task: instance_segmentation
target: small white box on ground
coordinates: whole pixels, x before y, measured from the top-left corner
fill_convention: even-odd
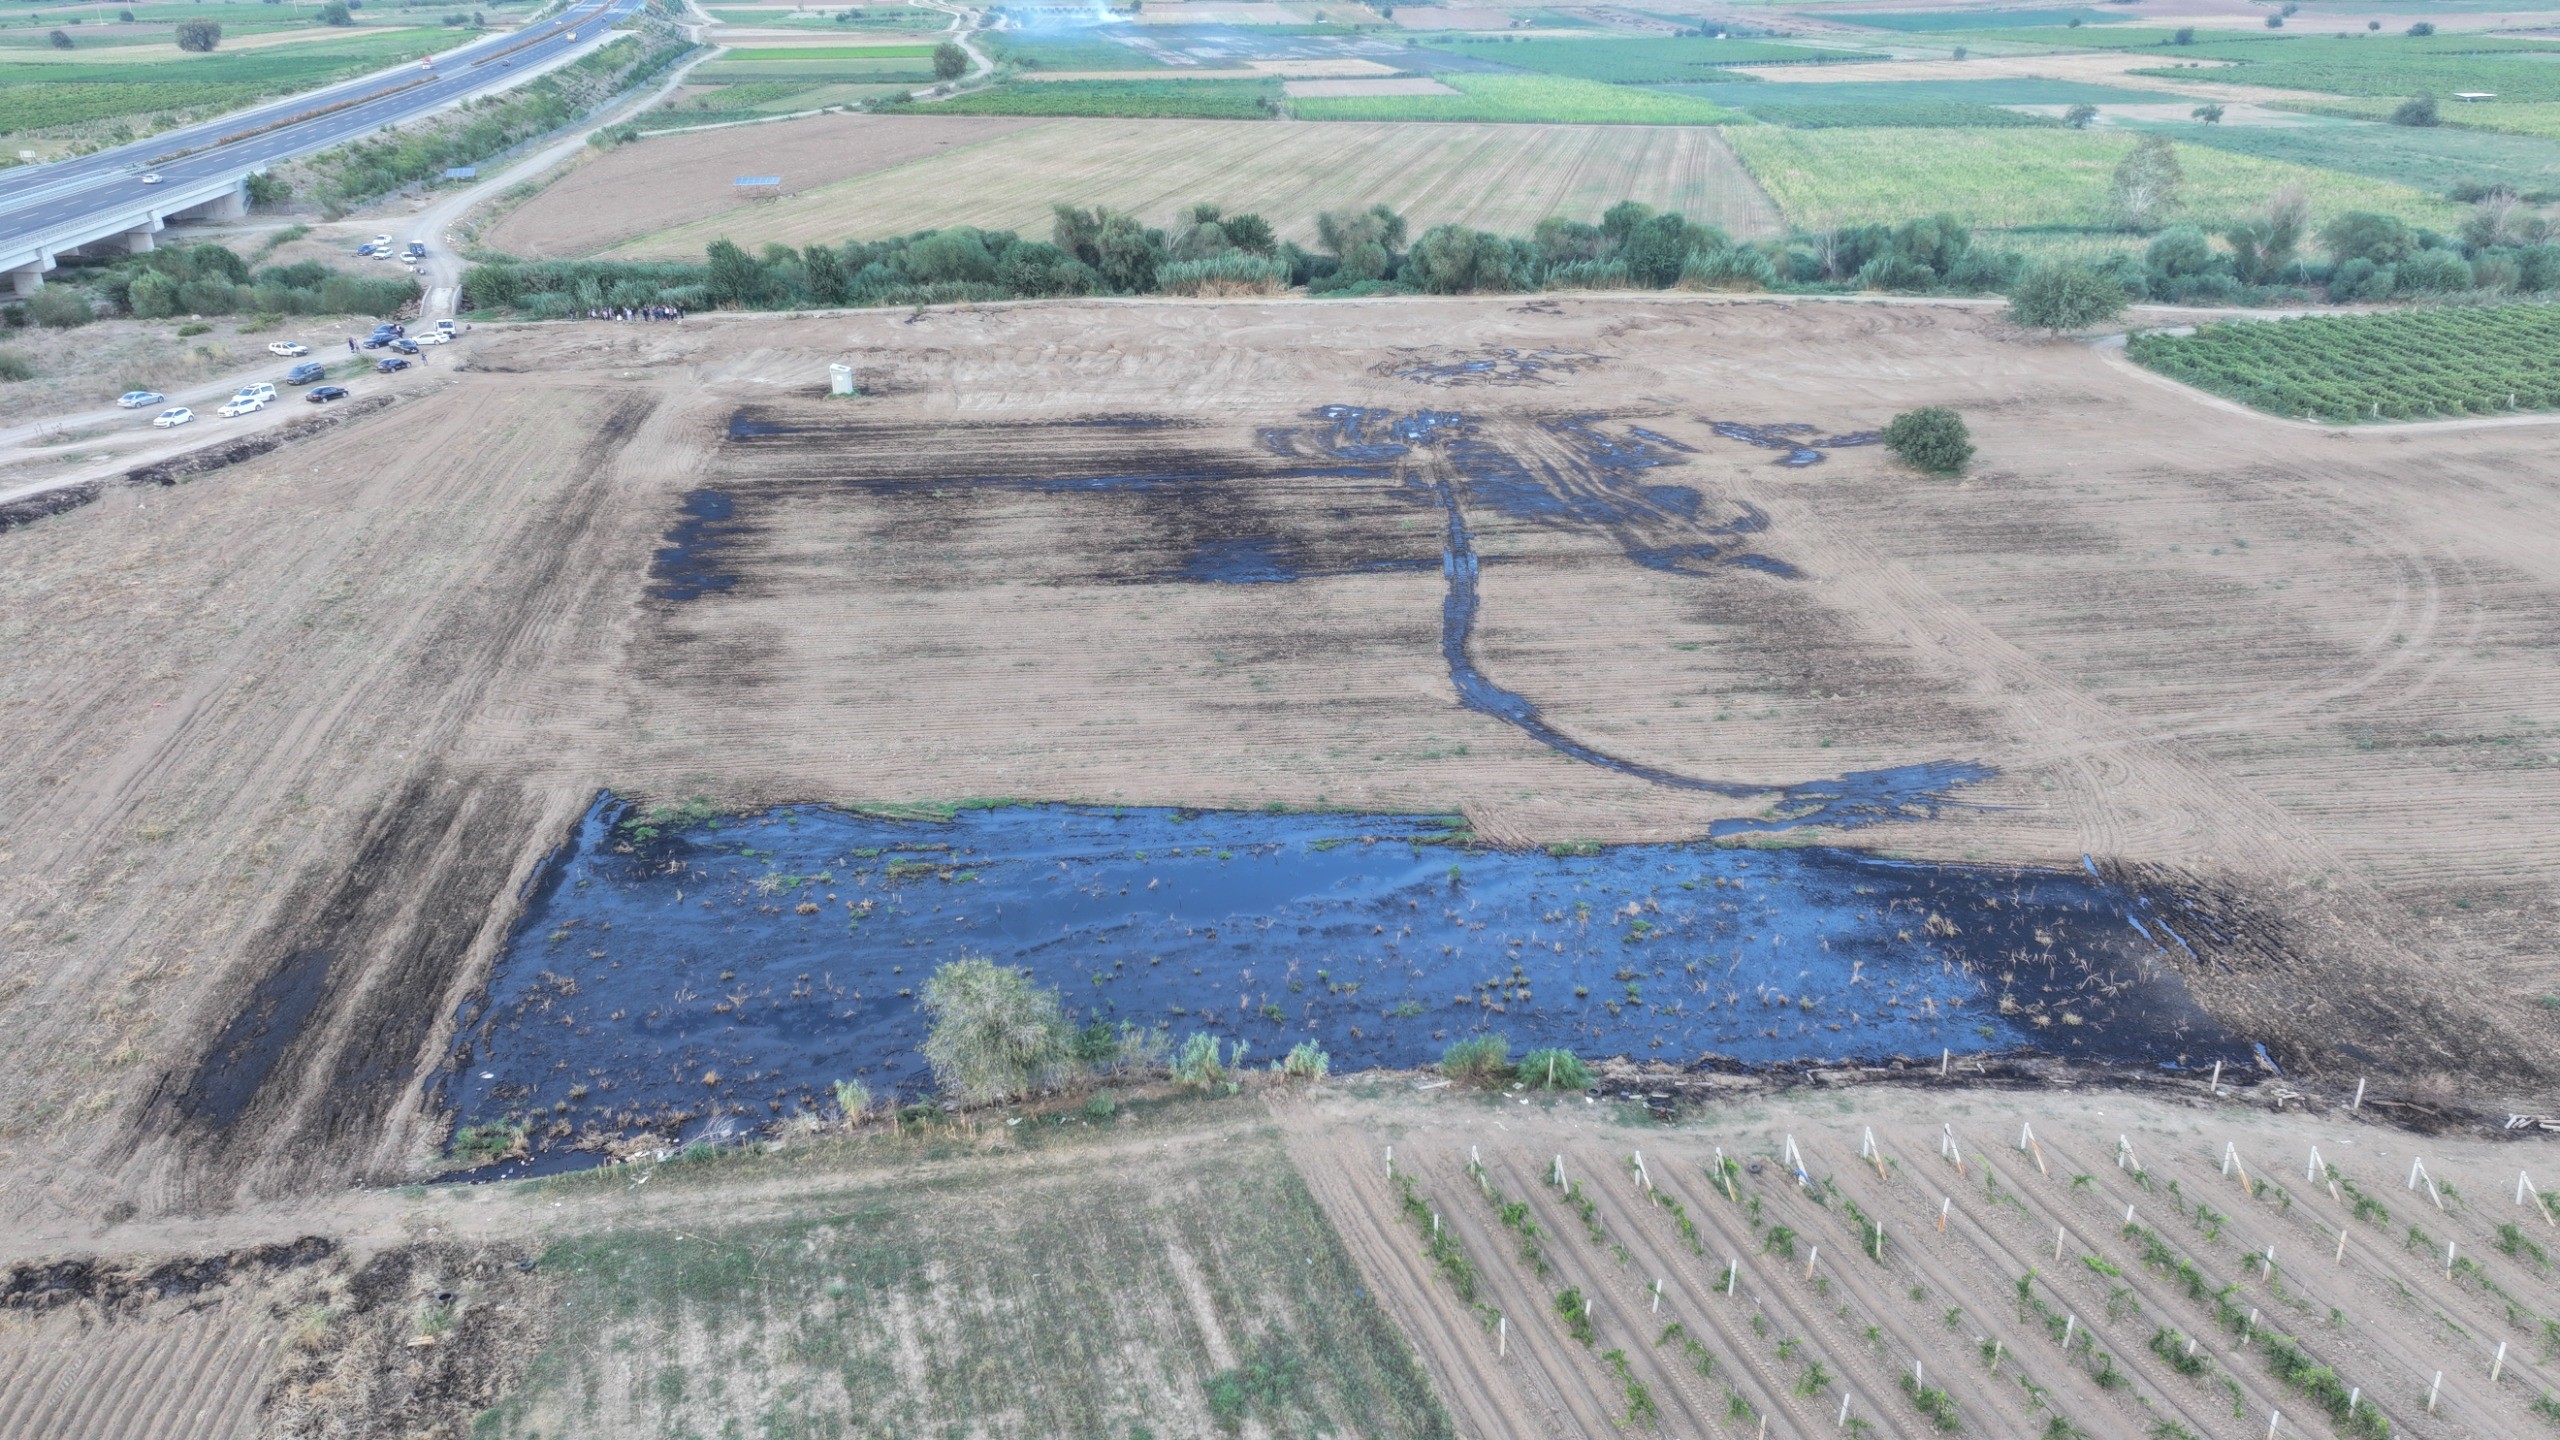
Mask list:
[[[849,396],[858,393],[854,383],[854,372],[851,364],[838,362],[830,365],[831,393],[838,396]]]

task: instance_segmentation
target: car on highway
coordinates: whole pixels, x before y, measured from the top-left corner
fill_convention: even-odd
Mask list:
[[[297,365],[286,373],[285,382],[290,385],[302,385],[314,383],[325,378],[326,372],[324,365],[314,362]]]
[[[161,393],[144,390],[129,391],[119,397],[117,403],[121,408],[137,409],[161,403],[165,398]]]
[[[140,183],[147,185],[157,185],[162,183],[162,176],[156,173],[144,173],[140,178]]]
[[[398,357],[384,358],[377,362],[375,368],[378,373],[388,374],[409,368],[409,361]]]
[[[387,348],[399,354],[413,356],[419,354],[419,347],[416,341],[403,337],[391,341]]]
[[[308,354],[308,346],[299,342],[287,341],[269,342],[266,348],[270,354],[285,357],[298,357]]]
[[[263,410],[270,403],[267,398],[251,395],[243,395],[235,397],[216,412],[220,418],[235,418]]]
[[[337,386],[320,386],[308,392],[305,398],[308,403],[323,404],[346,398],[350,392],[344,388]]]
[[[156,428],[172,428],[189,423],[194,419],[193,412],[188,407],[176,407],[164,411],[153,419],[152,425]]]

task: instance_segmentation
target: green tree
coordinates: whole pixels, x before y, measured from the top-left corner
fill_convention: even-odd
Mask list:
[[[2432,94],[2422,93],[2408,99],[2394,109],[2389,118],[2391,124],[2408,127],[2426,128],[2441,124],[2437,101]]]
[[[2349,211],[2335,217],[2320,231],[2321,244],[2337,262],[2364,259],[2378,266],[2390,266],[2407,257],[2417,248],[2416,236],[2405,222],[2394,216],[2372,212]]]
[[[841,257],[834,248],[824,245],[811,245],[802,252],[802,266],[810,299],[815,303],[824,306],[842,305],[849,296],[849,279],[844,270]]]
[[[2191,112],[2191,118],[2205,124],[2217,124],[2225,117],[2225,109],[2220,103],[2209,103],[2194,108]]]
[[[215,49],[222,36],[222,27],[218,22],[206,20],[187,20],[176,26],[175,41],[180,50],[205,54]]]
[[[2191,27],[2181,27],[2174,32],[2173,43],[2180,46],[2192,45],[2195,40],[2195,29]]]
[[[1931,406],[1896,415],[1883,432],[1884,441],[1903,461],[1927,473],[1950,475],[1959,473],[1975,453],[1962,418],[1950,408]]]
[[[924,985],[922,1000],[931,1022],[923,1050],[941,1088],[968,1102],[983,1103],[1027,1094],[1054,1083],[1069,1060],[1071,1032],[1056,991],[1035,986],[1024,973],[976,956],[943,964]]]
[[[323,25],[342,27],[354,25],[353,14],[344,0],[328,0],[317,13],[316,22]]]
[[[27,316],[39,325],[59,329],[68,329],[88,324],[96,317],[89,298],[70,286],[50,285],[38,291],[27,303]]]
[[[133,309],[133,314],[144,320],[159,320],[177,314],[177,282],[153,268],[133,277],[133,290],[128,290],[128,303]]]
[[[946,82],[958,79],[971,68],[968,53],[955,43],[946,41],[937,45],[932,56],[932,68],[937,79]]]
[[[2082,102],[2070,106],[2063,115],[2063,121],[2067,128],[2076,130],[2085,129],[2097,118],[2098,110],[2093,104]]]
[[[2125,287],[2112,277],[2080,265],[2058,262],[2035,265],[2022,274],[2011,290],[2007,318],[2014,324],[2060,333],[2105,321],[2122,313],[2126,302]]]
[[[49,32],[48,37],[48,42],[53,48],[61,50],[70,50],[74,48],[74,43],[69,35],[64,30],[56,29]]]
[[[1394,268],[1396,253],[1404,243],[1408,225],[1403,217],[1382,203],[1363,211],[1326,211],[1317,216],[1318,242],[1339,260],[1339,274],[1353,280],[1382,279]]]
[[[765,275],[759,263],[728,239],[711,242],[707,250],[707,263],[704,276],[705,291],[714,304],[744,305],[756,299],[764,286]]]
[[[2121,161],[2113,174],[2109,200],[2119,224],[2129,230],[2149,230],[2157,227],[2181,207],[2184,176],[2173,144],[2165,136],[2154,134],[2143,137]]]
[[[2411,24],[2405,33],[2412,37],[2423,37],[2432,36],[2435,32],[2436,27],[2430,22],[2421,22]]]
[[[2243,283],[2254,285],[2271,284],[2294,258],[2308,223],[2309,207],[2307,196],[2300,184],[2287,183],[2272,194],[2265,212],[2225,232],[2224,239],[2232,247],[2235,273]]]

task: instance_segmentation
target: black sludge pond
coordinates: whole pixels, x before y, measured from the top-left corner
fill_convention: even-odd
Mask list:
[[[1312,1037],[1345,1069],[1424,1065],[1460,1036],[1492,1031],[1589,1055],[1762,1064],[2037,1048],[2093,1060],[2192,1065],[2249,1061],[2250,1048],[2197,1009],[2161,950],[2190,928],[2177,903],[2082,874],[1901,863],[1834,848],[1740,849],[1705,843],[1622,845],[1561,854],[1475,849],[1454,818],[1016,805],[916,820],[795,806],[633,840],[626,804],[602,797],[545,867],[483,997],[467,1009],[443,1089],[461,1123],[527,1122],[541,1168],[561,1168],[620,1136],[750,1129],[823,1104],[831,1081],[859,1077],[877,1094],[928,1089],[919,992],[935,965],[969,952],[1028,969],[1085,1021],[1106,1020],[1245,1041],[1258,1062]]]

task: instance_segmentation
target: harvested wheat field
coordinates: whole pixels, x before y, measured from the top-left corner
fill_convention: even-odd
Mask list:
[[[2249,414],[1966,306],[1648,297],[1070,304],[479,328],[383,409],[0,529],[0,923],[13,1024],[0,1039],[1,1258],[0,1433],[410,1433],[494,1407],[520,1433],[719,1426],[824,1337],[657,1293],[655,1252],[592,1239],[654,1176],[722,1226],[768,1225],[701,1274],[703,1291],[812,1315],[830,1275],[880,1289],[808,1414],[910,1395],[912,1434],[970,1415],[998,1434],[1198,1432],[1201,1420],[1384,1433],[1595,1433],[1643,1392],[1678,1433],[1830,1433],[1835,1413],[1912,1435],[1911,1362],[1978,1433],[2263,1434],[2272,1407],[2307,1433],[2372,1434],[2307,1373],[2325,1367],[2410,1434],[2511,1434],[2544,1379],[2549,1280],[2493,1226],[2536,1149],[2469,1138],[2445,1216],[2412,1212],[2395,1118],[2441,1130],[2553,1107],[2550,827],[2560,700],[2547,425],[2489,422],[2333,433]],[[1089,1314],[1119,1276],[1128,1328],[1076,1339],[1179,1359],[1092,1361],[1086,1396],[1003,1408],[1020,1340],[1003,1253],[1078,1254],[1103,1240],[997,1200],[971,1249],[889,1180],[811,1182],[809,1207],[749,1207],[725,1161],[647,1168],[691,1141],[804,1135],[839,1080],[914,1102],[916,985],[958,952],[1030,967],[1085,1019],[1244,1046],[1249,1067],[1318,1041],[1348,1068],[1409,1069],[1476,1033],[1622,1056],[1607,1093],[1709,1094],[1736,1067],[2055,1084],[2168,1074],[2165,1105],[2246,1096],[2244,1130],[2132,1132],[2158,1190],[2111,1166],[2118,1094],[1970,1090],[1962,1184],[1923,1182],[1943,1114],[1870,1109],[1880,1091],[1784,1100],[1822,1200],[1765,1170],[1715,1210],[1704,1159],[1776,1154],[1756,1112],[1700,1112],[1648,1173],[1750,1271],[1737,1297],[1708,1301],[1712,1267],[1578,1109],[1443,1096],[1419,1119],[1335,1089],[1274,1112],[1348,1262],[1273,1311],[1236,1299],[1332,1242],[1256,1118],[1221,1135],[1253,1180],[1210,1206],[1266,1225],[1243,1250],[1169,1211],[1043,1303]],[[2318,1126],[2392,1164],[2334,1164],[2391,1209],[2363,1270],[2313,1273],[2341,1204],[2289,1178]],[[1423,1270],[1370,1144],[1395,1144],[1506,1320],[1492,1337]],[[1921,477],[1872,442],[1889,416],[1922,403],[1961,409],[1981,450],[1965,480]],[[882,1141],[890,1168],[1113,1120],[1108,1102]],[[12,1397],[108,1394],[84,1375],[189,1366],[194,1425]],[[1211,1169],[1068,1177],[1057,1215],[1134,1214]],[[224,1256],[221,1331],[132,1276]],[[569,1170],[620,1156],[639,1172],[394,1194],[462,1164]],[[1356,1328],[1356,1356],[1255,1349],[1285,1310]],[[2271,1366],[2211,1298],[2231,1283],[2310,1359]],[[1418,1392],[1344,1291],[1376,1291],[1436,1383]],[[1474,1184],[1531,1206],[1552,1275],[1531,1266]],[[2291,1194],[2209,1192],[2226,1137]],[[1593,1198],[1596,1234],[1537,1178],[1556,1152]],[[50,1268],[71,1260],[142,1285],[97,1300]],[[1863,1260],[1847,1200],[1887,1228],[1885,1269]],[[1840,1268],[1794,1281],[1774,1225]],[[238,1256],[310,1234],[336,1247],[288,1264]],[[471,1359],[475,1292],[511,1361]],[[1587,1355],[1552,1292],[1596,1296]],[[2033,1112],[2044,1166],[2000,1148]],[[2433,1420],[2412,1388],[2438,1367],[2454,1377]],[[1655,1277],[1676,1335],[1632,1312]],[[1867,1124],[1888,1150],[1873,1184],[1855,1160]],[[1946,1195],[1976,1228],[1922,1235]],[[2280,1291],[2244,1263],[2274,1243]],[[824,394],[838,360],[866,393]]]
[[[832,243],[960,224],[1046,236],[1055,204],[1110,206],[1159,224],[1179,208],[1202,201],[1265,215],[1282,237],[1311,243],[1317,213],[1390,201],[1419,230],[1445,222],[1523,233],[1550,214],[1588,221],[1627,197],[1675,210],[1744,238],[1776,233],[1778,213],[1715,131],[1706,127],[1479,124],[1306,124],[1189,120],[1058,120],[783,197],[670,224],[611,247],[620,258],[697,257],[712,240],[726,237],[744,245]],[[591,162],[508,217],[491,240],[594,234],[573,185],[655,175],[654,139]],[[685,137],[753,172],[766,126]],[[866,136],[895,137],[897,126],[957,126],[961,119],[860,118]]]
[[[789,195],[1013,134],[1034,122],[992,117],[894,117],[832,113],[736,129],[656,136],[588,157],[490,226],[480,239],[485,246],[524,258],[547,258],[584,255],[661,229],[726,213],[749,223],[774,201],[740,202],[735,181],[742,176],[777,177]]]

